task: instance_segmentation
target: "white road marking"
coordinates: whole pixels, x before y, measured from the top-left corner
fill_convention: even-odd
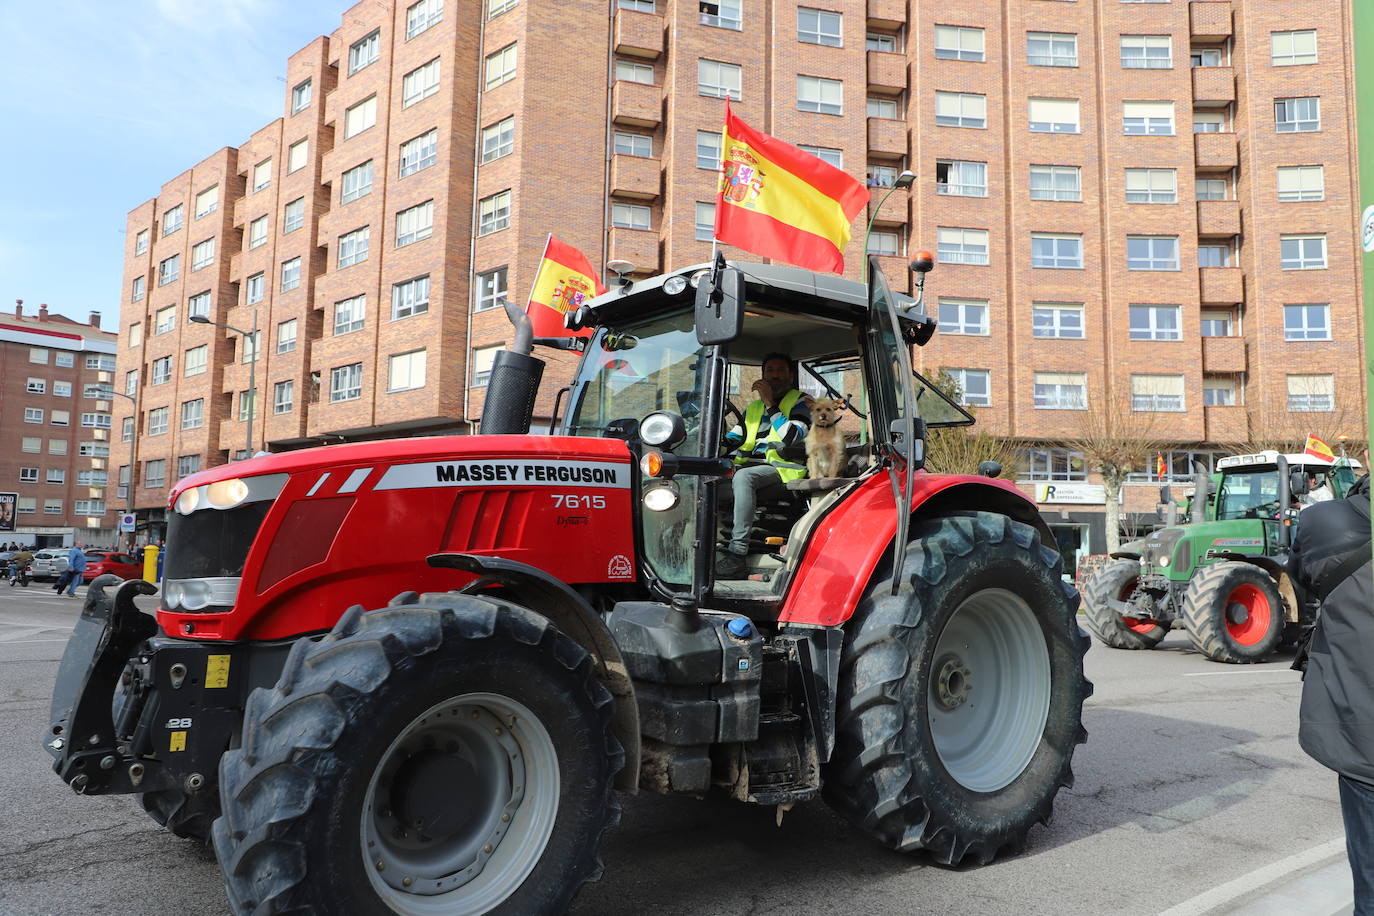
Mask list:
[[[1264,888],[1292,874],[1303,870],[1328,859],[1345,854],[1346,839],[1342,836],[1315,847],[1269,864],[1196,896],[1162,912],[1158,916],[1198,916],[1213,911]]]
[[[44,643],[65,643],[69,641],[67,638],[61,638],[57,639],[20,640],[12,641],[0,641],[0,647],[4,647],[14,645],[18,645]]]
[[[1271,674],[1297,674],[1290,669],[1285,667],[1279,668],[1250,669],[1237,671],[1203,672],[1184,673],[1183,677],[1203,677],[1236,676]]]

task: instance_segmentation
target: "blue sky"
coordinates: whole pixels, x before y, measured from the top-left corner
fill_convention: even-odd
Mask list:
[[[240,145],[255,130],[282,114],[287,56],[337,27],[350,0],[72,0],[61,4],[0,0],[0,28],[7,37],[5,54],[0,57],[0,287],[0,311],[13,312],[15,299],[24,299],[26,313],[46,301],[51,310],[84,322],[91,310],[100,310],[105,329],[114,330],[120,302],[126,213],[157,194],[160,185],[221,147]]]

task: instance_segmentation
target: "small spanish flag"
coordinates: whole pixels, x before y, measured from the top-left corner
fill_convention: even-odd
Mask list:
[[[534,336],[541,337],[591,336],[591,327],[575,332],[566,330],[563,325],[563,315],[581,306],[587,300],[607,291],[587,257],[579,250],[557,239],[550,234],[532,286],[526,310],[531,319]]]
[[[722,165],[716,205],[715,240],[812,270],[844,272],[843,250],[851,238],[851,224],[870,199],[865,184],[812,154],[752,128],[733,115],[727,99],[722,147]]]
[[[1156,458],[1156,476],[1158,480],[1164,480],[1167,475],[1167,466],[1162,452],[1158,452]]]
[[[1335,461],[1335,455],[1329,446],[1321,439],[1314,435],[1309,434],[1306,440],[1304,450],[1305,454],[1330,461]]]

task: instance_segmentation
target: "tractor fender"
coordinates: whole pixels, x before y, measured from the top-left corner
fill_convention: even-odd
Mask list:
[[[1142,539],[1136,539],[1120,545],[1117,551],[1110,553],[1109,556],[1114,559],[1122,559],[1139,560],[1145,551],[1145,541]]]
[[[877,473],[864,480],[859,487],[825,516],[806,546],[797,571],[779,614],[780,625],[840,626],[851,617],[880,563],[891,555],[896,526],[892,489],[886,473]],[[1010,482],[978,476],[918,473],[912,478],[912,521],[972,511],[996,512],[1037,528],[1046,544],[1055,544],[1053,534],[1033,503]]]
[[[1113,559],[1124,559],[1134,561],[1140,561],[1140,554],[1128,551],[1118,551],[1107,555]]]
[[[1284,620],[1291,623],[1299,622],[1302,603],[1299,599],[1293,582],[1284,565],[1271,557],[1229,552],[1216,553],[1216,559],[1247,563],[1261,567],[1274,579],[1284,606]]]
[[[637,702],[625,662],[610,631],[586,599],[565,583],[543,570],[528,564],[499,557],[459,553],[442,553],[429,556],[425,560],[430,567],[456,569],[479,576],[460,591],[479,594],[494,585],[515,602],[549,619],[563,633],[587,650],[594,660],[597,678],[613,696],[615,705],[612,727],[626,754],[626,763],[617,776],[617,788],[632,793],[637,790],[640,754],[640,734]]]

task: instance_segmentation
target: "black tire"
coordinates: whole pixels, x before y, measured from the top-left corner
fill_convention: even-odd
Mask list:
[[[1223,561],[1202,567],[1194,575],[1185,594],[1183,605],[1183,616],[1193,643],[1198,651],[1214,661],[1240,664],[1264,661],[1278,646],[1284,632],[1284,606],[1273,578],[1262,568],[1254,564],[1235,561]]]
[[[562,913],[583,884],[600,876],[598,849],[604,831],[618,821],[620,808],[611,784],[625,757],[611,730],[612,696],[594,677],[591,656],[544,618],[528,609],[478,596],[404,594],[383,610],[367,613],[355,605],[319,643],[303,639],[293,647],[275,688],[254,690],[247,703],[242,748],[225,753],[219,765],[223,815],[213,826],[213,841],[234,913],[392,913],[383,897],[408,902],[414,891],[399,888],[402,868],[376,870],[374,861],[391,857],[395,843],[438,842],[448,856],[457,830],[465,843],[495,842],[474,879],[462,885],[462,872],[416,879],[453,895],[451,912]],[[518,726],[502,718],[488,721],[509,727],[509,738],[542,730],[551,748],[542,758],[526,744],[519,791],[511,796],[516,812],[508,827],[475,834],[464,825],[429,839],[417,821],[408,840],[410,812],[444,808],[449,786],[468,784],[451,778],[461,745],[406,747],[416,728],[462,728],[468,708],[444,705],[480,695],[523,709]],[[493,864],[514,849],[517,859],[527,847],[501,840],[536,836],[520,825],[540,797],[546,799],[547,844],[524,856],[528,871]],[[472,708],[474,745],[494,745],[477,709]],[[394,825],[364,848],[363,834],[394,813]],[[491,891],[492,875],[511,874],[519,886]],[[434,773],[444,776],[444,790],[425,792],[425,780]],[[375,817],[365,807],[379,778],[392,791],[376,791]],[[474,902],[482,888],[502,896]],[[541,781],[537,759],[548,761]],[[420,774],[403,786],[402,773]],[[442,769],[424,770],[437,757]],[[440,896],[419,897],[434,906]]]
[[[1082,703],[1093,692],[1081,665],[1090,640],[1076,623],[1077,591],[1062,581],[1059,551],[1043,545],[1036,529],[998,514],[981,512],[920,522],[914,527],[905,565],[907,581],[893,597],[890,578],[873,584],[847,629],[837,696],[837,743],[823,776],[826,799],[863,830],[891,848],[906,851],[925,850],[941,864],[957,865],[968,855],[987,865],[1002,850],[1020,851],[1033,824],[1048,823],[1055,794],[1073,783],[1071,760],[1075,747],[1087,739],[1081,723]],[[950,620],[989,603],[1023,607],[1017,613],[1028,658],[1040,652],[1044,660],[1034,687],[1045,699],[1039,715],[1019,715],[1012,676],[1002,677],[993,664],[963,671],[969,684],[961,699],[940,692],[954,689],[952,653],[935,656]],[[969,696],[985,698],[984,707],[1030,723],[1018,739],[1007,738],[1005,785],[975,785],[963,766],[945,762],[948,739],[935,734],[943,716],[958,714]],[[1026,762],[1016,771],[1016,748]],[[950,634],[977,632],[950,626]]]
[[[1104,645],[1119,649],[1150,649],[1158,645],[1168,633],[1168,627],[1132,618],[1128,619],[1108,604],[1110,600],[1128,600],[1139,578],[1140,566],[1138,561],[1127,559],[1116,559],[1100,568],[1090,576],[1083,591],[1084,616],[1089,629]]]
[[[143,793],[138,796],[143,809],[155,821],[178,837],[190,839],[208,847],[213,821],[221,814],[218,794],[208,789],[191,796],[178,789],[168,789],[162,791]]]

